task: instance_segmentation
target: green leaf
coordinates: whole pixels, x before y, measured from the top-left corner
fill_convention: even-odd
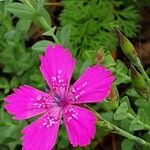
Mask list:
[[[69,143],[68,139],[66,135],[66,131],[64,126],[63,124],[60,128],[59,133],[59,137],[57,145],[57,149],[65,149],[69,144]]]
[[[134,142],[131,141],[127,139],[124,139],[121,144],[121,150],[133,150],[134,148]]]
[[[7,32],[6,32],[4,36],[6,38],[4,39],[11,40],[13,41],[14,40],[17,40],[15,39],[19,37],[17,32],[15,31],[17,30],[12,30]]]
[[[43,52],[48,45],[48,44],[53,45],[55,44],[50,41],[46,40],[41,40],[43,41],[40,41],[36,43],[32,46],[32,49],[40,52]]]
[[[132,115],[133,116],[135,116],[135,113],[131,107],[130,104],[129,98],[126,96],[125,96],[121,99],[121,103],[126,102],[128,107],[128,113]]]
[[[49,14],[44,7],[40,9],[39,9],[38,13],[39,17],[43,17],[45,21],[49,27],[50,29],[51,25],[51,19]]]
[[[4,125],[0,125],[0,132],[1,134],[0,143],[3,143],[5,139],[11,136],[12,138],[12,134],[16,129],[17,131],[17,127],[14,125],[12,124],[8,126]],[[7,127],[7,131],[6,129]]]
[[[101,113],[102,118],[106,119],[107,121],[112,122],[113,118],[113,114],[114,115],[112,111],[108,111],[110,112]]]
[[[116,64],[112,56],[108,51],[106,55],[105,56],[105,60],[104,58],[103,64],[104,64],[109,68],[115,66]]]
[[[45,0],[38,0],[38,8],[39,10],[44,7]]]
[[[118,107],[118,101],[105,100],[102,104],[105,110],[109,110],[108,111],[117,109]]]
[[[85,54],[88,58],[89,59],[93,61],[95,60],[95,56],[96,54],[95,50],[89,50],[85,51]]]
[[[69,24],[71,24],[72,29],[71,30],[71,41],[70,39],[71,44],[74,49],[74,54],[76,55],[78,50],[81,50],[81,56],[84,52],[84,50],[98,49],[101,47],[105,50],[103,51],[115,50],[117,45],[116,35],[114,34],[113,29],[114,31],[114,26],[119,26],[124,32],[130,36],[133,36],[137,30],[137,20],[138,20],[136,8],[129,9],[125,9],[128,8],[133,5],[135,5],[133,3],[129,5],[124,1],[118,1],[120,2],[116,1],[111,2],[107,0],[101,1],[86,1],[72,0],[68,1],[66,0],[62,0],[64,8],[63,9],[59,17],[62,28],[63,27]],[[123,16],[121,12],[125,12]],[[125,22],[126,24],[123,23]]]
[[[143,111],[140,111],[141,109],[144,110],[144,114],[139,116],[143,117],[142,116],[144,117],[146,114],[146,118],[148,118],[148,122],[147,120],[146,123],[149,124],[150,120],[150,114],[149,116],[150,112],[150,102],[145,99],[141,98],[140,98],[135,101],[135,105],[138,107],[139,111],[138,111],[140,115]]]
[[[12,122],[11,115],[10,115],[4,111],[4,108],[0,108],[0,122],[6,125],[8,125],[12,124]]]
[[[128,89],[126,93],[128,96],[135,97],[139,98],[141,96],[134,90],[136,89],[130,88],[129,91]]]
[[[135,119],[131,122],[131,124],[129,128],[131,131],[140,130],[144,129],[149,130],[150,130],[150,118],[148,118],[149,113],[148,115],[147,115],[144,109],[139,109],[138,114]]]
[[[4,125],[5,124],[0,124],[0,133],[1,131],[0,138],[0,143],[6,145],[11,149],[14,149],[19,142],[20,144],[20,140],[19,139],[21,138],[20,127],[19,127],[14,124]]]
[[[54,33],[56,29],[56,26],[52,28],[48,31],[43,33],[43,35],[50,36],[52,36]]]
[[[23,19],[25,18],[21,19],[17,22],[16,28],[17,30],[21,35],[21,39],[22,37],[25,38],[27,33],[30,28],[32,21],[33,20]]]
[[[33,74],[30,76],[30,80],[37,82],[41,80],[41,75],[39,74]]]
[[[148,109],[150,108],[150,104],[147,100],[142,98],[138,98],[135,102],[135,106],[136,105],[141,108]]]
[[[118,85],[122,83],[126,83],[125,84],[130,82],[131,80],[129,76],[128,75],[128,70],[124,63],[122,61],[118,60],[117,59],[116,66],[116,70],[115,68],[116,72],[116,79],[115,83]]]
[[[15,76],[14,76],[11,81],[10,83],[10,87],[13,88],[18,86],[19,84],[19,79]]]
[[[126,84],[130,82],[131,81],[130,77],[126,75],[121,73],[117,73],[116,76],[116,82],[115,80],[116,85],[119,85],[123,83]]]
[[[138,114],[139,116],[139,120],[145,124],[146,124],[150,125],[150,121],[147,115],[144,110],[145,109],[139,109]]]
[[[3,101],[6,96],[5,93],[0,92],[0,101]]]
[[[127,116],[128,106],[126,102],[125,102],[121,103],[121,104],[116,111],[114,115],[114,119],[117,120],[122,120],[126,118],[127,118]]]
[[[70,46],[70,36],[71,26],[69,25],[67,25],[63,27],[60,31],[61,32],[57,32],[57,37],[62,45],[67,48],[68,47]]]
[[[7,80],[7,79],[2,77],[1,79],[0,77],[0,89],[4,89],[4,93],[7,94],[9,92],[10,88],[9,84]]]
[[[130,123],[131,125],[131,120],[129,118],[125,118],[125,119],[119,121],[119,124],[121,128],[131,133],[131,131],[129,129]]]
[[[5,9],[11,13],[12,13],[16,16],[20,18],[33,19],[36,15],[36,13],[34,12],[26,6],[24,4],[20,3],[13,3],[6,5]]]
[[[150,132],[146,132],[143,137],[147,142],[150,142]],[[144,146],[142,150],[149,150],[149,148],[145,146],[145,148]]]
[[[73,76],[75,79],[76,81],[78,77],[79,77],[81,69],[82,64],[83,66],[83,61],[79,59],[76,63],[76,65]]]
[[[122,61],[118,60],[117,59],[116,66],[116,72],[120,72],[126,74],[128,73],[128,70],[126,66]]]
[[[129,127],[129,130],[132,131],[141,130],[145,128],[139,123],[139,116],[137,116],[131,123]]]
[[[87,61],[83,62],[83,66],[82,64],[80,71],[80,74],[82,74],[85,70],[87,68],[93,64],[91,60],[87,59],[89,60],[85,60]]]

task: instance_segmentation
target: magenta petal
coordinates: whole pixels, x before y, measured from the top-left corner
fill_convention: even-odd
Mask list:
[[[47,82],[50,88],[54,91],[55,89],[57,92],[59,87],[59,91],[63,88],[67,89],[72,75],[75,64],[75,61],[72,56],[68,49],[64,49],[61,45],[57,45],[53,46],[49,45],[46,49],[45,54],[45,56],[40,56],[41,64],[40,69],[42,73],[42,74]]]
[[[74,146],[85,146],[89,144],[90,144],[92,138],[93,140],[95,133],[95,128],[96,118],[92,112],[86,109],[76,106],[69,105],[65,108],[64,109],[64,121],[67,131],[68,136],[71,144]]]
[[[48,107],[53,107],[51,106],[56,105],[52,102],[52,98],[47,94],[34,88],[30,86],[25,85],[23,86],[22,86],[18,89],[15,90],[14,93],[6,97],[5,100],[7,103],[5,106],[6,109],[9,113],[14,115],[14,119],[20,120],[32,117],[45,112],[46,111]]]
[[[99,102],[104,100],[109,94],[111,89],[112,83],[113,82],[115,78],[112,75],[111,77],[112,72],[104,67],[100,67],[99,65],[96,65],[87,69],[86,70],[75,83],[72,87],[68,95],[69,98],[70,96],[70,101],[72,101],[72,103],[84,103]]]
[[[53,148],[56,141],[59,127],[60,123],[60,120],[61,114],[58,118],[58,114],[56,115],[54,115],[54,114],[50,112],[44,115],[39,119],[23,129],[22,132],[25,135],[22,137],[23,143],[23,150],[51,150]],[[55,111],[58,112],[58,110]]]

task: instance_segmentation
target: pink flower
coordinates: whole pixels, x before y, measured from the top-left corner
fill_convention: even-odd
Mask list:
[[[23,142],[23,150],[49,150],[53,148],[56,141],[58,130],[61,123],[62,117],[64,122],[70,142],[73,146],[85,146],[90,144],[92,138],[94,138],[95,132],[95,128],[96,118],[92,112],[84,108],[77,106],[77,104],[99,102],[103,101],[109,94],[114,78],[115,77],[111,76],[112,72],[104,67],[100,67],[99,65],[96,65],[85,70],[85,71],[77,81],[70,88],[69,84],[75,65],[75,61],[72,56],[68,49],[64,49],[61,45],[50,46],[50,44],[46,49],[45,55],[40,57],[41,64],[40,69],[42,74],[49,86],[51,90],[49,93],[46,93],[27,85],[23,85],[12,94],[6,97],[5,100],[7,103],[5,106],[8,112],[14,115],[13,119],[21,120],[33,117],[40,114],[43,114],[39,119],[23,129],[22,132],[24,134],[22,138]]]

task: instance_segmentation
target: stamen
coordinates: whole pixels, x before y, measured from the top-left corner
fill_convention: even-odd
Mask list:
[[[78,86],[74,88],[71,89],[73,90],[71,90],[74,95],[75,100],[76,100],[82,95],[85,93],[85,90],[83,90],[87,84],[87,82],[84,82],[84,83],[79,86]]]
[[[40,127],[44,126],[44,127],[48,128],[51,127],[57,123],[58,119],[57,117],[47,114],[49,115],[45,116],[45,118],[44,118],[42,123]]]
[[[39,95],[36,97],[36,100],[33,104],[34,107],[37,108],[46,108],[50,107],[52,103],[51,100],[52,99],[48,99],[50,98],[45,96]]]
[[[67,111],[65,114],[66,120],[67,118],[67,122],[71,122],[73,120],[71,119],[76,119],[77,121],[78,117],[78,114],[74,108],[72,107],[68,110]]]
[[[62,72],[63,71],[59,69],[58,72],[58,74],[61,74]]]
[[[55,76],[52,76],[51,78],[53,91],[57,92],[60,96],[61,97],[63,97],[66,93],[65,94],[67,86],[67,81],[65,77],[62,73],[63,71],[60,69],[59,68]]]

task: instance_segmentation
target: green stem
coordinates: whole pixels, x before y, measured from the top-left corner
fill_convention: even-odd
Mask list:
[[[149,147],[150,147],[150,143],[149,143],[142,139],[133,135],[126,131],[122,129],[111,123],[104,119],[102,119],[102,120],[107,127],[111,130],[118,134],[123,136],[130,140],[135,142],[141,145],[143,145]],[[100,125],[101,123],[101,121],[98,121],[97,124]]]
[[[38,19],[37,19],[40,24],[41,24],[42,28],[46,31],[50,30],[51,28],[47,22],[43,17],[38,17]]]
[[[102,121],[107,128],[108,126],[108,130],[109,129],[114,132],[125,137],[130,140],[135,142],[141,145],[143,145],[149,147],[150,147],[150,143],[140,138],[135,136],[128,132],[120,128],[112,123],[111,123],[100,116],[100,114],[99,114],[94,110],[90,107],[86,105],[86,107],[90,109],[92,111],[93,111],[96,116],[99,120],[102,120],[100,121],[97,121],[97,125],[101,125]]]
[[[44,18],[43,17],[39,17],[38,20],[45,31],[47,31],[51,29],[51,28]],[[55,43],[59,44],[60,43],[56,36],[53,34],[51,35],[55,42]]]
[[[10,20],[9,21],[8,16],[6,20],[6,18],[1,12],[0,14],[0,21],[9,32],[12,28]]]
[[[55,43],[60,44],[60,43],[57,37],[53,34],[52,33],[53,40],[54,38]]]

